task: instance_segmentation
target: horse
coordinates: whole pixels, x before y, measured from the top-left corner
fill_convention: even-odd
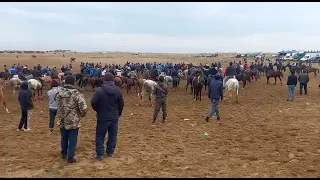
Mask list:
[[[250,73],[245,72],[241,72],[241,73],[235,76],[238,81],[242,81],[243,88],[242,86],[243,90],[244,89],[247,83],[247,80],[250,84],[251,82],[251,78],[249,74]]]
[[[34,79],[30,79],[29,81],[28,79],[28,83],[31,90],[32,88],[33,92],[33,96],[35,101],[39,100],[40,99],[42,100],[43,99],[42,94],[43,85],[42,84],[39,80]],[[37,97],[35,94],[37,90]],[[41,96],[40,94],[41,91]]]
[[[141,93],[138,93],[138,97],[140,98],[140,107],[143,103],[143,97],[146,92],[148,95],[149,103],[151,107],[152,105],[151,99],[155,88],[155,87],[157,84],[155,81],[151,80],[145,80],[143,84],[142,90]]]
[[[230,91],[235,91],[236,93],[236,103],[238,103],[239,86],[239,81],[234,77],[229,79],[228,79],[226,83],[225,90],[228,92],[226,93],[230,93]],[[232,99],[232,93],[230,94],[231,96]]]
[[[20,86],[22,82],[19,78],[15,77],[14,77],[9,80],[11,87],[13,91],[14,96],[16,93],[16,91]]]
[[[126,85],[127,93],[128,95],[130,91],[131,93],[131,88],[134,86],[135,91],[137,92],[138,83],[136,79],[125,77],[123,77],[123,80]]]
[[[317,74],[317,71],[319,74],[319,69],[314,67],[309,67],[305,70],[307,70],[307,73],[314,72],[316,78]]]
[[[10,77],[10,73],[8,72],[0,72],[0,79],[1,77],[4,81],[5,85],[7,85],[7,81],[8,81]]]
[[[257,82],[257,79],[260,79],[260,75],[258,70],[256,69],[252,69],[254,70],[251,70],[248,72],[252,80],[254,79],[252,78],[255,78],[255,82]]]
[[[120,89],[121,87],[124,83],[124,81],[122,77],[117,76],[114,78],[115,84],[115,85],[119,87]]]
[[[61,82],[64,78],[64,73],[62,72],[57,74],[59,75],[58,76]]]
[[[77,73],[76,75],[75,73],[76,81],[77,82],[79,87],[80,87],[82,78],[83,78],[84,74],[81,73]]]
[[[192,75],[189,75],[187,78],[186,91],[187,93],[188,91],[189,84],[191,87],[190,86],[191,89],[191,94],[193,90],[193,88],[192,83],[194,78],[196,78]]]
[[[87,91],[87,88],[86,87],[89,83],[89,78],[91,78],[87,75],[85,75],[79,80],[78,84],[81,89],[82,89],[84,86]]]
[[[281,76],[283,79],[283,73],[279,71],[273,71],[271,72],[270,72],[266,75],[267,79],[267,84],[269,84],[269,81],[270,77],[274,77],[275,81],[274,85],[276,85],[277,79],[278,77],[281,83],[282,86],[282,81]]]
[[[9,113],[9,111],[6,104],[4,93],[3,86],[4,82],[1,82],[0,87],[0,103],[3,104],[4,107],[7,113]]]
[[[89,84],[91,84],[92,88],[93,93],[95,90],[96,85],[97,87],[97,81],[99,78],[94,76],[90,78],[89,79]]]
[[[197,102],[198,98],[201,102],[201,92],[204,85],[205,81],[201,76],[196,76],[198,77],[194,78],[192,82],[193,86],[193,90],[194,100],[196,100]]]
[[[48,88],[46,89],[50,89],[52,80],[51,76],[43,76],[42,78],[43,82],[43,86],[46,87]]]
[[[75,62],[76,58],[72,57],[70,58],[70,62]]]
[[[31,54],[32,58],[36,58],[36,55],[32,55]]]

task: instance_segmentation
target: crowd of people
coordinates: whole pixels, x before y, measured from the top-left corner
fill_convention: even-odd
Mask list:
[[[118,69],[129,70],[135,70],[139,72],[146,70],[155,70],[158,75],[162,72],[175,75],[177,69],[181,70],[193,68],[194,64],[176,64],[168,63],[164,64],[158,63],[131,63],[127,62],[123,67],[115,64],[102,66],[102,64],[85,63],[81,63],[81,73],[85,73],[103,78],[104,82],[95,92],[91,100],[91,106],[97,114],[96,135],[96,160],[103,160],[105,153],[107,157],[113,157],[117,142],[118,128],[118,123],[123,111],[124,103],[123,97],[120,89],[115,85],[114,80]],[[70,163],[76,162],[75,153],[80,126],[80,119],[86,116],[88,109],[87,103],[82,93],[75,87],[76,79],[74,75],[72,75],[71,70],[72,64],[63,68],[62,66],[61,71],[67,73],[64,79],[65,83],[62,85],[57,81],[52,81],[51,85],[52,89],[47,92],[49,103],[49,130],[54,132],[55,120],[57,117],[57,124],[60,129],[61,139],[61,158]],[[230,62],[224,73],[218,72],[217,68],[221,68],[221,63],[201,64],[197,67],[207,69],[211,78],[213,78],[208,86],[208,97],[211,101],[212,107],[205,120],[208,122],[211,117],[215,115],[217,119],[217,122],[221,123],[220,114],[220,103],[223,99],[223,88],[225,83],[225,79],[221,82],[221,78],[231,77],[237,74],[239,70],[250,70],[259,68],[264,62],[252,62],[250,67],[246,61],[243,66],[240,60],[239,64],[235,62]],[[28,81],[22,81],[18,98],[21,108],[21,119],[17,131],[26,131],[30,130],[29,123],[31,110],[33,109],[32,94],[28,87]],[[155,123],[161,108],[162,110],[162,122],[165,123],[167,115],[167,103],[168,87],[164,80],[164,76],[159,76],[154,92],[156,102],[152,122]],[[294,70],[290,69],[291,74],[288,77],[287,83],[288,89],[288,95],[287,100],[294,100],[295,88],[298,82],[300,83],[300,95],[302,95],[302,89],[306,95],[309,79],[308,74],[304,71],[297,77]],[[30,71],[26,65],[22,66],[18,65],[14,65],[9,71],[5,65],[5,70],[14,75],[18,74],[25,77],[23,73],[31,73],[34,78],[40,77],[42,73],[50,73],[54,75],[58,73],[55,67],[51,69],[48,67],[42,69],[40,64]],[[268,67],[273,70],[273,66],[282,66],[282,62],[277,62],[274,64],[268,61]],[[108,138],[105,151],[104,144],[106,133],[108,133]]]

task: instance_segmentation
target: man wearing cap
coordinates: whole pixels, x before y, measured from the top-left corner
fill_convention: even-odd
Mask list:
[[[123,97],[121,91],[114,83],[114,75],[109,72],[107,72],[104,77],[104,82],[101,86],[97,88],[93,96],[91,101],[91,105],[94,111],[96,111],[97,120],[96,133],[96,159],[100,161],[104,159],[104,142],[106,133],[108,133],[108,140],[106,146],[106,153],[107,157],[112,157],[116,147],[117,142],[118,128],[118,122],[123,110],[124,102]]]
[[[208,123],[209,121],[209,119],[215,114],[217,118],[217,122],[221,123],[220,118],[219,106],[220,104],[220,99],[223,100],[223,85],[221,81],[220,80],[221,77],[219,73],[217,73],[216,75],[215,73],[215,78],[211,81],[209,86],[208,93],[209,99],[211,99],[212,105],[211,112],[207,115],[206,120]]]
[[[55,99],[57,106],[57,114],[58,122],[56,123],[60,126],[61,142],[61,155],[63,159],[67,160],[68,163],[75,163],[76,159],[74,158],[75,154],[75,150],[77,145],[78,136],[80,125],[80,118],[85,116],[87,113],[87,105],[83,95],[74,85],[76,80],[74,75],[69,75],[65,77],[65,85],[58,87]]]
[[[52,89],[47,92],[47,93],[49,100],[49,130],[52,131],[53,131],[54,127],[54,122],[57,112],[57,106],[56,102],[54,98],[55,98],[57,92],[57,88],[59,85],[59,81],[57,79],[53,79],[51,83],[51,85]]]

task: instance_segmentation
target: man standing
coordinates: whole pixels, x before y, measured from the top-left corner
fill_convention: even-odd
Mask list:
[[[287,96],[287,101],[291,100],[290,99],[290,95],[292,97],[291,101],[293,101],[295,96],[295,88],[297,84],[297,77],[295,75],[295,71],[293,70],[291,70],[291,75],[288,76],[287,85],[288,89],[287,94],[288,98]]]
[[[209,99],[211,99],[212,105],[211,112],[207,115],[206,120],[208,123],[209,121],[209,119],[215,114],[217,118],[217,122],[220,123],[221,123],[220,118],[219,106],[220,104],[220,99],[223,100],[223,85],[220,79],[221,78],[219,73],[218,73],[216,74],[215,74],[214,78],[210,83],[209,87],[208,92]]]
[[[62,87],[58,87],[56,96],[57,110],[58,123],[56,123],[60,126],[61,142],[61,154],[62,158],[67,160],[68,163],[75,163],[76,159],[74,158],[76,146],[77,146],[78,134],[80,126],[80,118],[85,116],[87,112],[87,105],[85,100],[83,94],[78,91],[74,86],[75,82],[75,77],[71,75],[65,76],[65,83]]]
[[[54,122],[57,112],[57,105],[55,99],[55,98],[59,84],[59,81],[57,79],[53,79],[51,85],[52,89],[47,92],[47,93],[49,100],[49,130],[52,132],[54,128]]]
[[[29,89],[28,88],[28,83],[27,81],[23,81],[21,85],[20,84],[20,89],[18,99],[20,103],[21,109],[21,119],[19,124],[18,127],[17,131],[23,131],[30,130],[28,127],[28,111],[32,109],[33,109],[32,95]]]
[[[106,146],[106,151],[107,157],[112,157],[116,147],[117,142],[118,128],[118,122],[123,110],[124,102],[123,97],[121,91],[114,83],[114,75],[109,72],[107,72],[104,77],[104,83],[98,88],[96,90],[91,101],[91,106],[97,113],[96,139],[96,159],[100,161],[104,159],[104,141],[106,133],[108,132],[108,140]]]
[[[153,93],[155,94],[155,99],[156,103],[155,104],[155,108],[153,118],[153,122],[151,123],[155,123],[156,120],[159,112],[161,107],[162,109],[163,118],[162,123],[165,123],[167,114],[166,109],[167,94],[168,94],[167,86],[164,82],[164,76],[160,76],[159,78],[159,82],[158,83],[155,87],[155,89]]]
[[[307,84],[309,81],[309,77],[307,73],[306,74],[305,70],[302,70],[300,76],[299,74],[298,80],[300,84],[300,97],[302,94],[302,89],[304,89],[306,95],[307,93]]]

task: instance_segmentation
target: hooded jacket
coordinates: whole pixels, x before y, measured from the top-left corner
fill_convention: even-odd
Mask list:
[[[57,108],[57,114],[58,120],[57,124],[61,127],[63,127],[67,130],[76,129],[80,128],[80,118],[85,116],[87,112],[87,106],[86,102],[82,93],[81,93],[72,85],[64,84],[66,85],[58,87],[55,99],[56,100]]]
[[[100,86],[102,87],[97,88],[92,98],[91,103],[92,108],[97,112],[97,121],[99,122],[112,121],[117,121],[121,115],[123,110],[124,102],[122,94],[119,88],[115,85],[113,81],[106,81]]]
[[[21,109],[24,110],[29,110],[33,109],[32,95],[28,88],[28,83],[27,81],[23,81],[21,85],[20,84],[20,89],[18,99],[20,103]]]

